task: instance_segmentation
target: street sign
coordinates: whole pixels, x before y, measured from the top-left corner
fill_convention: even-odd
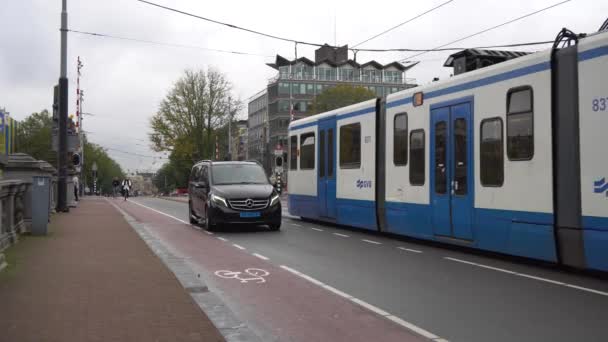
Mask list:
[[[3,132],[4,132],[5,120],[5,113],[2,111],[0,111],[0,131]]]

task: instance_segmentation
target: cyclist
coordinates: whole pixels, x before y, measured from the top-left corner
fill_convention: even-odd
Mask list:
[[[127,200],[129,196],[129,192],[132,186],[132,183],[130,179],[126,178],[122,181],[122,186],[124,198],[125,202]]]

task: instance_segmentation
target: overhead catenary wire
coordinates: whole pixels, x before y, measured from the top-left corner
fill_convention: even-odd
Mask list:
[[[198,15],[166,6],[144,0],[136,0],[136,1],[170,11],[202,20],[229,27],[233,29],[240,30],[265,37],[279,40],[287,42],[296,43],[305,45],[316,46],[322,46],[325,44],[320,44],[308,42],[303,41],[290,38],[283,37],[272,34],[266,33],[251,29],[232,24],[209,18]]]
[[[415,55],[409,56],[399,62],[404,62],[408,60],[427,53],[433,51],[442,51],[438,49],[440,49],[450,45],[473,37],[504,26],[520,20],[542,12],[561,5],[571,1],[572,0],[566,0],[559,2],[543,8],[513,19],[507,21],[502,23],[485,29],[455,40],[448,43],[443,44],[427,51],[421,52]]]
[[[263,57],[274,57],[272,56],[240,51],[235,51],[209,48],[198,46],[181,44],[162,42],[140,39],[120,36],[101,33],[82,31],[78,30],[69,29],[66,31],[78,34],[105,38],[109,38],[121,40],[130,41],[149,44],[184,48],[197,49],[206,51],[241,55]]]
[[[352,48],[356,48],[356,47],[368,42],[389,32],[398,28],[419,18],[436,10],[454,1],[455,0],[449,0],[445,2],[428,10],[413,17],[405,21],[386,30],[377,34],[358,43],[352,46]]]

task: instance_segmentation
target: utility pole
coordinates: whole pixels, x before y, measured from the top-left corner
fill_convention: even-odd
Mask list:
[[[76,111],[78,132],[79,132],[80,150],[80,181],[81,184],[86,184],[85,180],[84,163],[84,133],[82,125],[83,112],[82,108],[83,104],[83,90],[80,89],[80,83],[81,69],[83,65],[78,55],[77,66],[77,107]],[[78,190],[81,197],[83,196],[84,186],[82,186]]]
[[[67,67],[67,33],[68,25],[67,0],[62,0],[61,25],[61,42],[59,90],[60,94],[59,99],[59,113],[58,122],[59,126],[58,133],[58,196],[57,211],[62,212],[68,212],[69,210],[67,203],[67,131],[68,109],[68,90]]]
[[[232,146],[231,131],[231,123],[232,119],[231,106],[231,98],[229,95],[228,100],[228,116],[229,120],[228,127],[228,159],[231,160],[232,160],[232,151],[231,144]]]

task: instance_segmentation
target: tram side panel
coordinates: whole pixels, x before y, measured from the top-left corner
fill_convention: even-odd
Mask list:
[[[578,56],[579,60],[578,69],[580,126],[581,198],[584,248],[587,267],[598,270],[608,271],[608,155],[607,151],[608,141],[608,32],[594,37],[587,38],[580,43]]]
[[[375,101],[368,101],[356,106],[347,107],[349,111],[337,113],[337,146],[336,177],[337,187],[336,191],[337,203],[337,222],[349,226],[371,230],[377,230],[375,195],[376,165],[375,149],[376,139],[376,124]],[[351,113],[365,113],[356,115]]]
[[[317,218],[319,214],[317,195],[317,166],[318,168],[317,128],[317,124],[308,124],[301,128],[297,126],[289,130],[289,166],[288,177],[289,181],[288,210],[291,215],[312,218]],[[291,145],[295,143],[295,148]]]

